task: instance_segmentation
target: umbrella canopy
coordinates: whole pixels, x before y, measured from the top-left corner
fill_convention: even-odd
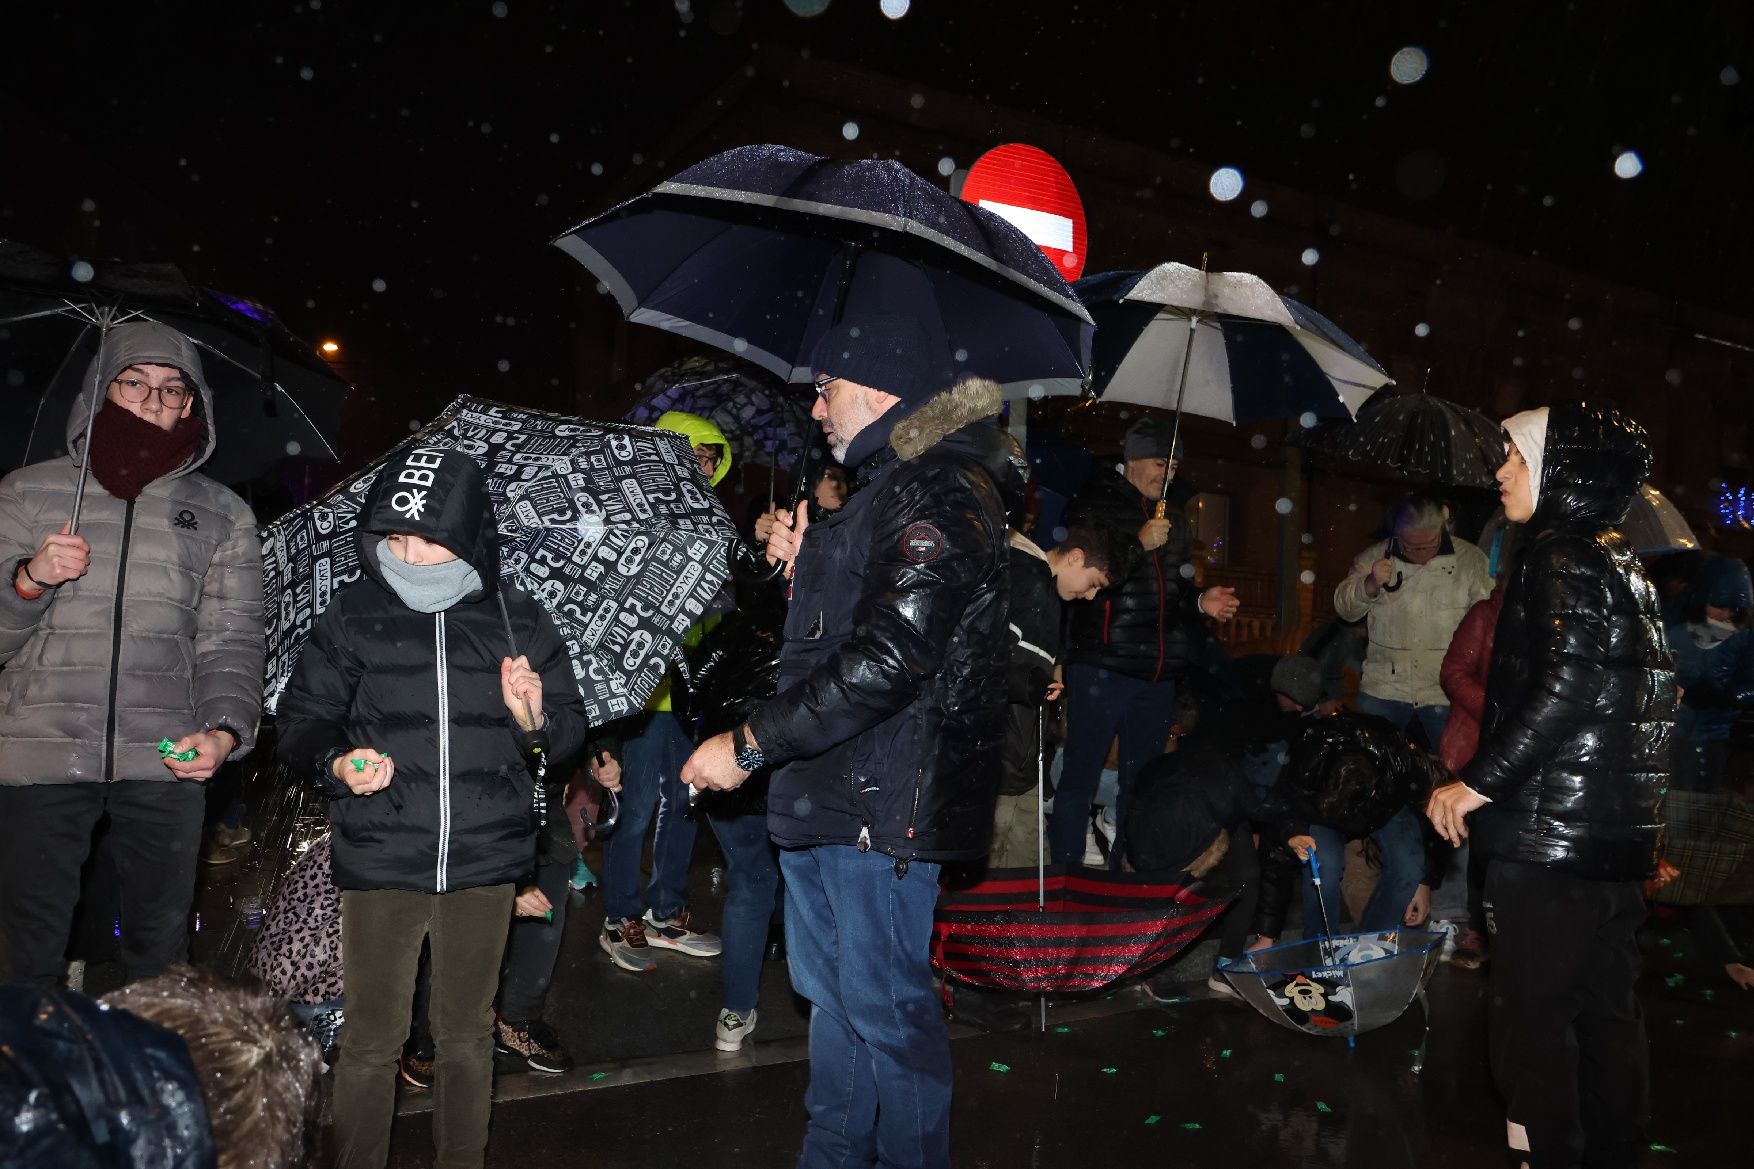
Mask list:
[[[502,576],[542,602],[569,646],[574,672],[593,724],[636,713],[662,680],[687,631],[699,619],[727,576],[727,552],[738,533],[701,475],[686,438],[666,431],[582,420],[463,396],[404,444],[459,448],[481,462],[498,521]],[[266,527],[263,542],[267,610],[266,707],[275,710],[313,623],[341,587],[361,577],[356,527],[373,478],[394,451],[350,481]]]
[[[1194,886],[1169,883],[1132,874],[1050,868],[1043,873],[1032,868],[992,870],[983,881],[943,896],[935,916],[931,961],[947,977],[973,985],[1041,993],[1097,990],[1127,976],[1144,972],[1174,957],[1216,919],[1234,895],[1208,898]]]
[[[1686,551],[1697,551],[1701,545],[1677,507],[1659,491],[1647,483],[1642,486],[1634,499],[1626,520],[1619,529],[1638,555],[1650,555]]]
[[[1354,1036],[1394,1022],[1420,992],[1439,958],[1443,934],[1421,930],[1397,929],[1389,931],[1315,938],[1280,944],[1233,958],[1220,958],[1219,969],[1244,998],[1265,1017],[1289,1029],[1322,1036]]]
[[[0,365],[9,384],[32,396],[20,399],[32,422],[0,435],[0,465],[9,469],[65,454],[67,418],[106,328],[135,319],[160,322],[186,335],[200,352],[214,401],[217,447],[200,471],[222,482],[239,483],[265,473],[277,460],[292,456],[333,461],[347,383],[264,305],[193,286],[170,264],[69,264],[15,241],[0,240]]]
[[[1355,463],[1375,465],[1446,484],[1496,489],[1496,472],[1505,460],[1504,434],[1499,423],[1470,408],[1421,392],[1399,394],[1375,393],[1357,412],[1356,422],[1334,421],[1293,437],[1292,441],[1310,450]]]
[[[1273,291],[1263,280],[1246,273],[1208,273],[1175,262],[1144,271],[1110,272],[1083,278],[1074,286],[1098,326],[1092,357],[1092,388],[1105,401],[1154,406],[1226,421],[1313,416],[1317,418],[1350,418],[1372,392],[1392,379],[1359,345],[1320,314]]]
[[[808,449],[817,429],[810,416],[811,406],[805,395],[756,373],[746,364],[726,359],[690,357],[665,368],[647,378],[642,385],[642,396],[625,416],[627,422],[651,425],[666,411],[683,411],[710,419],[727,438],[736,462],[791,468]]]
[[[957,199],[892,160],[831,160],[781,146],[740,147],[709,158],[645,193],[565,233],[554,242],[602,281],[629,320],[678,332],[755,363],[792,382],[808,381],[816,342],[836,321],[870,312],[906,313],[927,328],[954,375],[977,374],[1033,396],[1081,393],[1090,347],[1091,320],[1051,261],[1019,230],[995,214]]]

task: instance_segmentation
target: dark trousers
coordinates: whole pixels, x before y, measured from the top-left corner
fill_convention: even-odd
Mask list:
[[[507,884],[436,894],[394,890],[343,890],[342,919],[347,1015],[334,1082],[334,1135],[337,1169],[379,1169],[387,1163],[394,1108],[397,1061],[409,1033],[413,993],[423,941],[430,943],[432,978],[430,1017],[435,1053],[433,1136],[441,1169],[479,1169],[483,1162],[491,1104],[493,1004],[512,906],[513,886]]]
[[[1063,765],[1047,836],[1053,864],[1069,866],[1081,864],[1093,802],[1111,743],[1119,738],[1119,791],[1116,812],[1117,837],[1110,849],[1110,868],[1119,869],[1123,854],[1125,818],[1139,768],[1164,752],[1173,717],[1175,681],[1147,682],[1084,664],[1074,664],[1066,671],[1067,731]]]
[[[1646,913],[1638,882],[1592,881],[1533,865],[1493,860],[1488,869],[1485,904],[1492,945],[1488,1026],[1494,1076],[1507,1102],[1507,1118],[1528,1128],[1531,1169],[1632,1166],[1638,1163],[1648,1111],[1648,1054],[1642,1010],[1634,989],[1641,965],[1635,934]]]
[[[0,788],[0,983],[17,982],[52,990],[61,976],[74,910],[80,895],[80,871],[90,852],[94,829],[102,816],[109,815],[109,847],[121,880],[121,959],[128,981],[150,977],[187,958],[188,929],[204,810],[204,786],[197,781],[76,782]]]
[[[517,917],[511,921],[500,992],[500,1017],[511,1023],[523,1023],[541,1017],[546,994],[551,984],[562,941],[567,913],[571,862],[553,863],[546,860],[537,867],[535,884],[553,906],[553,919]]]

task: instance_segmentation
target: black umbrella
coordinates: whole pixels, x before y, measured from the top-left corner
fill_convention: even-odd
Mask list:
[[[201,472],[224,482],[239,483],[263,474],[279,459],[294,456],[332,462],[347,384],[266,306],[192,285],[169,264],[67,263],[15,241],[0,240],[0,366],[19,416],[31,421],[0,435],[0,467],[13,468],[65,453],[67,419],[106,329],[131,320],[151,320],[179,330],[198,347],[214,402],[217,448]]]
[[[1313,451],[1355,463],[1376,465],[1450,485],[1495,488],[1495,474],[1505,459],[1504,433],[1498,423],[1473,409],[1421,392],[1398,394],[1378,393],[1365,403],[1354,422],[1337,421],[1292,437],[1293,442]]]
[[[720,348],[796,383],[811,379],[810,359],[818,339],[834,322],[861,312],[902,313],[920,321],[941,345],[946,369],[990,378],[1032,396],[1081,392],[1093,323],[1051,261],[1016,227],[984,209],[965,203],[891,160],[835,161],[780,146],[749,146],[714,156],[559,237],[555,243],[594,273],[631,321],[670,330]]]
[[[582,420],[463,396],[404,444],[462,449],[484,465],[486,487],[498,517],[502,575],[541,601],[566,641],[589,717],[595,725],[639,711],[664,676],[688,629],[700,618],[726,577],[726,551],[738,536],[718,499],[707,486],[685,438],[667,431]],[[394,451],[357,476],[266,527],[263,542],[267,622],[266,703],[274,710],[313,624],[339,589],[362,574],[355,534],[360,512],[377,472]]]
[[[735,460],[743,464],[764,463],[770,467],[790,467],[807,451],[818,428],[812,420],[809,395],[745,364],[722,358],[690,357],[658,371],[641,383],[642,396],[625,415],[626,421],[651,426],[667,411],[680,411],[708,418],[725,434]]]

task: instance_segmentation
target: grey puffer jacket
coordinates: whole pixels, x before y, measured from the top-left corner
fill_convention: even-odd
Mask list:
[[[240,735],[234,759],[252,747],[261,710],[263,651],[261,548],[253,513],[234,492],[194,471],[214,451],[213,405],[195,348],[180,334],[158,325],[134,325],[112,335],[94,362],[103,387],[131,363],[173,364],[198,386],[205,441],[181,468],[147,485],[133,503],[110,496],[94,476],[87,480],[79,531],[92,547],[88,573],[33,601],[22,598],[12,584],[20,562],[34,556],[44,536],[60,529],[70,516],[83,460],[86,418],[101,399],[87,386],[69,414],[67,456],[32,464],[0,479],[0,751],[0,786],[123,780],[175,780],[155,747],[161,740],[225,725]]]

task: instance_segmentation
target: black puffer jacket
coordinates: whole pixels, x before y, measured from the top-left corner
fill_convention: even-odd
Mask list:
[[[882,417],[869,426],[889,425],[889,444],[858,462],[862,431],[854,442],[860,488],[842,510],[808,527],[800,553],[786,625],[778,696],[751,714],[749,728],[770,760],[783,764],[772,778],[768,804],[770,830],[779,845],[860,844],[906,860],[946,861],[984,856],[990,845],[1005,702],[1008,650],[1006,508],[995,479],[1005,456],[1001,432],[985,420],[1000,409],[999,389],[991,382],[970,379],[896,421]]]
[[[529,872],[536,845],[531,749],[541,745],[555,768],[582,748],[587,720],[563,640],[538,602],[500,581],[496,530],[477,464],[461,453],[416,447],[386,466],[365,505],[361,522],[362,560],[369,574],[346,588],[318,620],[279,705],[278,756],[299,776],[306,776],[332,798],[333,873],[341,889],[397,889],[440,893],[516,880]],[[484,587],[436,614],[416,613],[383,582],[376,558],[376,534],[411,531],[450,548],[477,570]],[[501,659],[512,655],[497,593],[503,596],[515,645],[542,677],[546,727],[530,737],[521,732],[504,705],[499,677]],[[392,755],[396,769],[389,786],[368,796],[355,796],[329,772],[334,756],[366,746]],[[416,497],[400,487],[399,473],[432,473],[416,516],[406,514]]]
[[[1090,601],[1073,602],[1069,659],[1137,679],[1161,681],[1181,676],[1198,655],[1205,637],[1189,557],[1189,527],[1180,507],[1191,495],[1174,483],[1167,511],[1172,527],[1166,544],[1138,556],[1129,575]],[[1136,537],[1140,527],[1154,514],[1156,499],[1147,499],[1120,473],[1104,468],[1068,504],[1065,526],[1103,526]]]
[[[1652,465],[1644,430],[1617,411],[1573,403],[1550,408],[1537,510],[1527,526],[1520,568],[1509,586],[1496,631],[1478,751],[1462,775],[1469,786],[1493,802],[1474,814],[1473,837],[1491,857],[1538,864],[1594,880],[1639,880],[1653,872],[1660,833],[1660,800],[1668,780],[1676,706],[1674,674],[1654,591],[1625,540],[1616,530]]]
[[[1285,843],[1292,836],[1306,834],[1312,824],[1331,828],[1350,840],[1366,838],[1384,826],[1399,810],[1410,809],[1419,819],[1427,844],[1423,883],[1435,887],[1440,881],[1449,850],[1423,815],[1431,789],[1450,778],[1433,757],[1414,748],[1401,730],[1379,717],[1344,711],[1333,716],[1298,720],[1302,730],[1291,745],[1290,758],[1263,804],[1251,813],[1262,828],[1262,883],[1256,913],[1256,932],[1275,937],[1280,934],[1299,863]],[[1329,857],[1335,880],[1344,861]]]

